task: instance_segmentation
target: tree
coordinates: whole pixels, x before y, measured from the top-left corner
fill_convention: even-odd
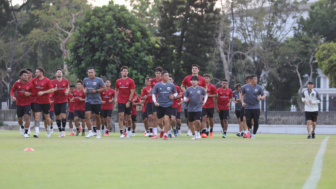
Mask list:
[[[152,63],[152,59],[149,52],[151,48],[151,43],[149,33],[145,26],[140,23],[135,16],[128,11],[125,6],[115,5],[112,0],[108,6],[96,7],[92,10],[86,10],[83,19],[78,21],[78,31],[74,33],[74,41],[70,48],[71,52],[69,63],[72,72],[76,74],[79,78],[83,78],[87,76],[87,69],[90,67],[95,67],[97,73],[101,76],[105,76],[112,79],[112,83],[119,78],[119,71],[121,67],[125,65],[129,67],[129,75],[135,82],[138,86],[142,85],[145,78]]]
[[[328,42],[330,43],[325,43],[319,46],[315,56],[318,62],[319,67],[322,69],[323,73],[327,75],[330,81],[329,86],[332,87],[336,86],[336,43],[332,42]]]

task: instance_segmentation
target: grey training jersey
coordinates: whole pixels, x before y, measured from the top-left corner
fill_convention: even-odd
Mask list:
[[[169,98],[169,96],[177,92],[175,85],[172,83],[168,82],[165,84],[164,85],[161,81],[154,86],[152,94],[157,95],[156,100],[159,104],[159,106],[164,107],[168,107],[173,105],[173,100]]]
[[[239,93],[237,90],[234,90],[233,93],[233,97],[235,100],[235,101],[240,98]],[[235,110],[241,110],[242,106],[242,102],[241,101],[236,104],[235,105]]]
[[[85,88],[86,86],[87,92],[85,102],[92,104],[101,104],[101,99],[100,94],[99,92],[93,93],[90,92],[94,89],[97,90],[98,90],[105,85],[102,79],[98,77],[95,77],[92,81],[90,78],[86,78],[83,80],[84,86]]]
[[[245,86],[241,88],[241,93],[244,94],[244,99],[245,105],[246,103],[245,109],[260,109],[260,105],[259,103],[258,96],[263,95],[264,95],[263,89],[259,85],[255,85],[253,88],[250,84],[246,84]]]
[[[185,97],[189,97],[188,106],[188,112],[201,112],[202,110],[203,96],[207,95],[206,94],[206,92],[203,87],[198,86],[195,88],[191,86],[192,87],[188,87],[186,91]]]

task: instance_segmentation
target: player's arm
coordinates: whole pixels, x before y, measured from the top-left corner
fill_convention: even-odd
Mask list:
[[[17,89],[17,83],[14,83],[13,87],[12,88],[10,93],[12,100],[12,101],[16,101],[16,99],[15,94],[14,94]]]
[[[69,81],[67,84],[66,92],[65,90],[65,95],[69,95],[68,94],[70,90]]]
[[[189,98],[189,92],[187,91],[186,90],[185,95],[183,99],[183,102],[188,102],[189,100],[188,96]]]
[[[241,91],[239,94],[241,102],[242,102],[242,107],[245,107],[246,105],[244,101],[244,95],[245,91]],[[243,94],[243,92],[244,92],[244,93]]]
[[[107,89],[105,85],[102,85],[100,89],[97,90],[98,94],[99,93],[106,91]]]
[[[204,96],[203,106],[204,106],[208,99],[208,94],[206,92]]]
[[[302,92],[302,96],[301,97],[303,105],[304,103],[305,105],[305,96],[304,92]]]

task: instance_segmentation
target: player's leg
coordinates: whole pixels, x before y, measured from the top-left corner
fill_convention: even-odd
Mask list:
[[[194,123],[195,117],[193,112],[188,112],[188,116],[189,128],[191,132],[193,137],[192,138],[194,141],[196,138],[196,132],[197,132],[195,128]]]
[[[312,119],[312,138],[315,139],[315,132],[317,120],[318,114],[318,112],[313,112]]]
[[[20,128],[20,131],[21,135],[24,135],[24,132],[23,119],[25,106],[17,106],[16,111],[18,119],[18,123]]]
[[[59,137],[62,137],[63,136],[62,131],[63,131],[62,126],[62,122],[60,112],[61,114],[61,104],[57,103],[58,104],[54,104],[54,110],[56,119],[56,123],[59,130]]]
[[[74,135],[73,124],[73,112],[68,112],[68,119],[69,127],[71,131],[70,136],[74,136],[75,134]]]
[[[202,111],[202,120],[201,124],[202,132],[202,137],[204,137],[203,134],[203,130],[206,130],[207,128],[207,122],[208,116],[207,109],[203,108]]]
[[[78,117],[81,119],[82,125],[82,136],[85,136],[85,128],[86,124],[85,111],[81,111],[80,113],[81,117]]]
[[[131,119],[132,123],[131,122],[132,132],[132,136],[135,136],[136,123],[137,119],[137,115],[131,115]]]
[[[101,130],[100,132],[101,126],[101,121],[100,112],[96,111],[95,111],[93,115],[95,117],[97,128],[97,134],[96,138],[101,138]]]
[[[105,136],[108,136],[110,131],[111,131],[111,119],[113,110],[108,110],[107,113],[106,118],[104,118],[105,120],[105,122],[107,129],[105,133]]]
[[[30,126],[30,113],[25,113],[23,118],[25,122],[24,127],[24,137],[27,138],[28,138],[28,130]],[[30,106],[25,107],[28,109],[30,109]]]
[[[224,133],[223,131],[223,138],[226,138],[228,127],[229,114],[229,110],[224,110],[224,114],[223,125],[224,126],[223,129]]]
[[[253,132],[252,139],[255,139],[255,136],[258,130],[259,126],[259,125],[260,109],[254,109],[253,112],[253,117],[254,123]]]
[[[85,116],[86,124],[88,128],[89,133],[88,134],[86,137],[87,138],[94,136],[92,130],[91,113],[92,115],[92,105],[88,103],[85,103]]]
[[[245,109],[245,111],[246,123],[249,130],[252,128],[252,117],[253,119],[252,114],[252,110],[250,109]],[[251,134],[253,134],[248,131],[246,136],[247,138],[251,138]]]
[[[124,138],[126,133],[124,133],[124,129],[123,127],[124,123],[125,115],[126,104],[118,103],[118,123],[121,137],[120,135],[120,138]]]
[[[178,135],[181,136],[181,112],[177,112],[176,120],[176,124]]]
[[[65,133],[66,121],[66,109],[67,103],[61,103],[59,108],[60,108],[60,115],[62,126],[62,131],[63,137],[65,137]],[[56,112],[55,113],[56,115]]]
[[[34,137],[37,138],[39,137],[39,134],[40,120],[42,112],[42,104],[35,103],[34,106],[35,112],[36,110],[35,115],[35,123],[34,121],[35,132]]]
[[[154,124],[153,120],[154,122],[153,118],[154,120],[153,113],[153,103],[147,103],[146,106],[146,111],[148,123],[149,132],[148,136],[151,137],[153,136],[154,128]]]

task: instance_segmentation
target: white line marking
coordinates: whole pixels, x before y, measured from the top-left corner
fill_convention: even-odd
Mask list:
[[[306,181],[302,189],[315,189],[321,177],[322,170],[323,164],[323,158],[325,151],[327,147],[327,143],[329,138],[329,136],[327,136],[322,143],[318,152],[315,158],[313,166],[311,172],[310,176]]]

